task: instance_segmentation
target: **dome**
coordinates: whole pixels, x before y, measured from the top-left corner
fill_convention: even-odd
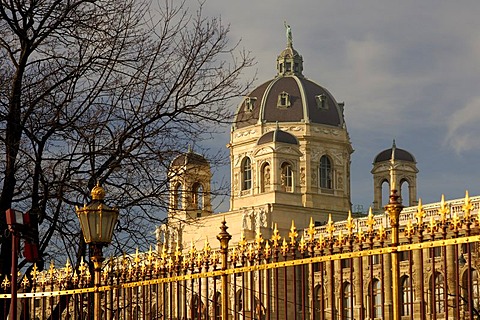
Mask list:
[[[296,137],[289,133],[281,130],[280,129],[276,129],[276,130],[268,132],[264,134],[258,139],[257,144],[258,145],[266,144],[272,142],[280,142],[282,143],[298,145],[298,141],[297,141]]]
[[[403,149],[397,148],[395,144],[395,139],[392,146],[392,147],[381,152],[375,157],[374,162],[375,163],[386,161],[388,161],[392,159],[392,153],[395,160],[398,160],[412,162],[416,163],[416,161],[413,155],[409,152]]]
[[[186,153],[184,153],[178,156],[171,162],[171,166],[181,166],[189,164],[196,165],[202,165],[209,166],[209,164],[207,160],[201,155],[196,153],[191,150],[190,150]]]
[[[343,114],[343,104],[338,104],[333,96],[327,89],[308,79],[303,76],[303,59],[294,48],[290,45],[281,52],[277,59],[277,76],[254,89],[240,104],[235,115],[234,128],[238,129],[259,123],[292,122],[300,122],[321,124],[339,127],[343,127],[344,123]]]

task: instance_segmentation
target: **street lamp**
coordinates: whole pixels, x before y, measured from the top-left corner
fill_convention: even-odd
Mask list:
[[[101,267],[104,260],[102,252],[102,247],[110,244],[112,240],[113,230],[117,220],[119,212],[117,208],[111,208],[104,204],[105,191],[97,181],[96,186],[92,189],[91,194],[92,201],[87,205],[82,208],[76,207],[76,213],[79,219],[83,235],[86,243],[90,245],[91,251],[90,259],[93,263],[94,269],[94,284],[95,288],[94,297],[94,320],[101,320],[101,298],[99,290],[101,282]]]

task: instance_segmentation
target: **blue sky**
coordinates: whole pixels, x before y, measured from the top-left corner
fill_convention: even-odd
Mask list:
[[[257,72],[256,86],[275,76],[275,59],[286,44],[283,20],[292,26],[294,47],[304,58],[304,75],[327,88],[338,101],[344,101],[346,121],[355,152],[352,156],[352,203],[368,207],[373,199],[372,161],[376,154],[390,147],[394,138],[398,147],[408,150],[416,157],[419,170],[418,181],[418,195],[425,203],[439,201],[442,193],[449,199],[463,197],[467,188],[472,196],[480,193],[478,172],[476,165],[480,158],[480,62],[480,1],[465,1],[459,2],[435,0],[409,1],[300,1],[246,0],[242,1],[206,0],[205,15],[220,16],[224,24],[230,24],[232,43],[241,39],[241,47],[249,50],[256,59],[257,65],[245,77]],[[229,178],[229,168],[215,172],[215,179]],[[229,138],[228,130],[224,136],[216,138],[215,144],[225,145]],[[187,0],[187,4],[193,8],[199,4],[194,0]],[[228,200],[219,209],[228,211]],[[239,100],[232,103],[234,110]]]

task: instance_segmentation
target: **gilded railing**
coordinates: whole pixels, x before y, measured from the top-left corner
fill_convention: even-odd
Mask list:
[[[186,248],[163,248],[161,252],[151,251],[107,259],[103,266],[100,286],[92,287],[91,267],[82,260],[76,269],[68,262],[62,269],[50,264],[49,269],[39,272],[35,266],[29,274],[21,276],[20,291],[17,295],[22,319],[39,318],[86,319],[92,315],[93,292],[100,291],[105,319],[219,319],[226,316],[230,319],[362,319],[376,318],[393,319],[396,311],[402,319],[448,318],[453,319],[473,319],[480,301],[480,282],[477,271],[480,266],[479,249],[477,245],[480,241],[480,197],[469,198],[467,194],[465,199],[418,206],[404,209],[398,220],[400,226],[398,243],[393,243],[390,216],[370,214],[363,218],[353,218],[350,214],[345,221],[334,222],[330,219],[325,226],[315,227],[312,221],[306,230],[298,231],[293,221],[288,234],[281,235],[276,227],[268,240],[258,233],[253,241],[247,241],[243,235],[238,243],[229,246],[225,237],[221,251],[219,244],[212,245],[207,240],[201,250],[192,244]],[[9,291],[9,276],[4,276],[0,285],[4,291]],[[392,279],[392,267],[398,259],[398,279]],[[10,294],[0,294],[0,299],[10,299]],[[225,223],[221,235],[227,237]]]

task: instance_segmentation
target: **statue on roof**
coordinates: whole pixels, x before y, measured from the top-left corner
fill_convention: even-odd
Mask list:
[[[286,21],[284,21],[284,25],[286,29],[287,46],[290,47],[292,47],[293,44],[293,40],[292,33],[290,25],[287,24]]]

